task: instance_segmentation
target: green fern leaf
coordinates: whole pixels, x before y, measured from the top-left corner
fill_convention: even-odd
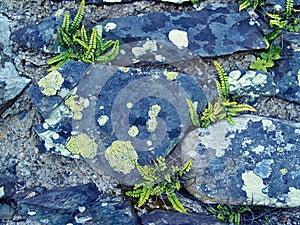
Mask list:
[[[228,80],[228,76],[223,67],[216,61],[214,61],[214,65],[218,73],[218,75],[220,82],[220,93],[224,98],[224,100],[227,100],[229,97],[229,87],[230,85]]]
[[[70,14],[67,12],[65,12],[63,20],[63,24],[62,24],[61,28],[65,33],[69,34],[70,22]]]
[[[76,31],[78,29],[83,18],[84,10],[85,0],[82,0],[80,4],[79,8],[76,15],[73,20],[70,26],[70,30],[69,28],[70,33],[72,33]]]
[[[178,172],[179,175],[181,176],[186,174],[191,170],[192,166],[192,159],[189,159],[180,169]]]
[[[119,53],[119,40],[115,40],[113,45],[111,49],[112,50],[110,50],[106,53],[102,55],[96,55],[95,57],[95,61],[99,64],[104,64],[108,62],[113,60]]]
[[[201,126],[199,116],[197,112],[196,108],[194,104],[191,100],[187,99],[186,100],[188,107],[190,115],[190,117],[191,121],[194,126],[199,127]]]
[[[186,210],[182,205],[178,199],[175,193],[173,192],[169,193],[167,193],[167,195],[168,199],[174,208],[178,211],[182,213],[186,213]]]
[[[151,193],[152,193],[153,189],[152,187],[145,187],[141,190],[143,190],[140,196],[138,203],[138,207],[141,207],[142,205],[146,203],[146,202],[149,198]]]

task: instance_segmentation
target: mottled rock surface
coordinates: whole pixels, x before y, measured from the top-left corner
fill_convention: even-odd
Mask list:
[[[190,213],[184,214],[176,212],[172,212],[155,210],[149,214],[145,214],[141,217],[141,221],[143,225],[163,225],[165,224],[170,225],[168,224],[177,225],[200,225],[198,224],[205,225],[219,225],[223,224],[221,221],[213,217],[209,216],[206,214],[202,214]]]
[[[0,173],[0,199],[5,199],[9,198],[13,196],[15,192],[15,182],[10,178],[4,174]]]
[[[246,115],[235,118],[236,125],[232,126],[226,121],[221,121],[211,126],[207,129],[198,129],[189,133],[180,144],[180,148],[183,161],[193,158],[193,167],[189,177],[196,177],[185,186],[192,194],[204,202],[237,205],[249,204],[252,205],[265,205],[279,207],[293,207],[300,206],[300,156],[299,152],[300,148],[300,124],[287,121],[248,115]]]
[[[135,1],[137,0],[88,0],[85,2],[90,3],[100,4],[111,3],[130,3]],[[190,0],[154,0],[157,2],[167,2],[179,4],[186,2],[190,2]]]
[[[279,90],[279,96],[290,101],[300,103],[300,50],[299,52],[300,46],[300,33],[284,33],[282,57],[275,65],[272,69],[275,75],[275,82],[277,83]],[[281,42],[281,37],[278,44],[279,46]]]
[[[261,33],[257,27],[249,25],[250,18],[246,11],[238,12],[238,4],[213,4],[200,11],[173,12],[153,13],[148,13],[137,16],[131,16],[107,20],[100,23],[103,27],[103,35],[109,39],[117,39],[121,41],[121,44],[133,42],[147,39],[165,41],[172,43],[180,49],[187,48],[200,56],[209,57],[224,55],[251,49],[261,49],[266,47]],[[136,26],[131,26],[132,23]]]
[[[180,140],[185,132],[191,124],[186,102],[187,98],[198,103],[198,109],[200,113],[206,107],[207,101],[203,92],[194,78],[185,74],[160,70],[147,70],[110,66],[91,66],[87,73],[81,73],[74,69],[74,62],[70,61],[59,70],[51,73],[43,78],[46,82],[40,81],[29,89],[30,96],[45,118],[45,122],[35,129],[44,142],[46,151],[68,156],[77,157],[81,156],[90,162],[107,175],[111,175],[124,182],[132,183],[138,179],[137,172],[134,168],[136,160],[143,165],[151,163],[159,156],[166,157]],[[68,71],[68,78],[76,76],[83,77],[72,92],[65,86],[64,75]],[[50,75],[59,84],[55,85],[47,79]],[[60,93],[64,93],[63,97]]]

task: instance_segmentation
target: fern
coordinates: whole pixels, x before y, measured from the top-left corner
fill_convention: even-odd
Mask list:
[[[264,1],[262,0],[239,0],[238,3],[240,4],[239,9],[239,11],[241,11],[248,8],[256,9],[259,5],[262,6],[264,5]]]
[[[140,207],[145,204],[148,199],[152,196],[161,196],[165,194],[174,208],[180,212],[186,212],[186,210],[179,201],[176,195],[176,190],[179,191],[181,187],[180,180],[181,176],[187,173],[191,170],[192,164],[192,159],[189,160],[180,168],[176,166],[173,166],[169,169],[166,164],[165,158],[160,157],[156,159],[153,167],[142,166],[137,163],[136,167],[143,179],[141,182],[135,185],[132,191],[125,192],[126,195],[132,197],[139,198],[138,207]]]
[[[188,99],[187,102],[188,106],[192,123],[197,126],[207,128],[210,124],[218,121],[224,119],[228,120],[233,126],[235,123],[232,117],[238,116],[240,112],[245,111],[249,111],[256,112],[256,109],[248,105],[244,104],[240,104],[234,101],[230,101],[229,90],[230,85],[229,83],[228,76],[222,66],[216,61],[214,61],[214,64],[218,73],[219,80],[215,79],[216,86],[218,93],[218,97],[217,101],[213,105],[209,102],[206,109],[202,113],[201,119],[195,109],[192,102]]]
[[[83,18],[84,10],[85,0],[82,0],[80,4],[79,8],[72,22],[71,21],[69,13],[65,13],[62,25],[57,31],[57,35],[61,46],[67,49],[59,55],[48,61],[48,64],[51,65],[56,63],[57,64],[47,71],[51,71],[59,67],[68,60],[78,60],[89,63],[93,63],[104,64],[114,59],[118,55],[119,51],[119,40],[115,41],[109,40],[108,42],[104,43],[102,39],[99,35],[97,29],[94,28],[90,35],[85,28],[83,24],[79,30],[81,22]]]

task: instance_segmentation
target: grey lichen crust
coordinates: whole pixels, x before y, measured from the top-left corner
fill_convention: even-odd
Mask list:
[[[199,129],[190,133],[182,143],[181,147],[182,155],[184,159],[192,156],[195,165],[191,173],[196,177],[194,183],[187,187],[189,191],[202,200],[206,202],[218,202],[236,205],[247,204],[275,206],[276,207],[293,207],[300,206],[300,156],[299,152],[300,148],[300,123],[296,123],[261,117],[246,115],[235,118],[236,126],[231,126],[227,121],[221,121],[211,126],[207,129]]]

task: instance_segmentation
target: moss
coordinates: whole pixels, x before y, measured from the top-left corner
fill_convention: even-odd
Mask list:
[[[81,120],[82,118],[82,111],[84,107],[84,100],[83,98],[76,95],[71,95],[65,102],[65,103],[70,109],[73,113],[73,119],[77,120]]]
[[[43,94],[49,96],[53,96],[57,94],[57,91],[59,91],[64,81],[64,80],[61,74],[56,70],[54,70],[39,81],[38,84],[39,88]]]
[[[85,158],[94,158],[97,154],[97,150],[98,146],[87,134],[83,133],[79,133],[78,135],[72,136],[69,139],[66,145],[66,147],[71,153],[75,154],[80,155]]]
[[[178,72],[174,72],[164,71],[164,74],[167,80],[176,80],[178,76]]]
[[[119,141],[114,141],[110,147],[106,149],[105,156],[106,159],[108,160],[109,164],[115,171],[120,172],[124,174],[129,174],[135,167],[138,157],[137,153],[132,145],[130,141],[123,141],[117,140]]]

